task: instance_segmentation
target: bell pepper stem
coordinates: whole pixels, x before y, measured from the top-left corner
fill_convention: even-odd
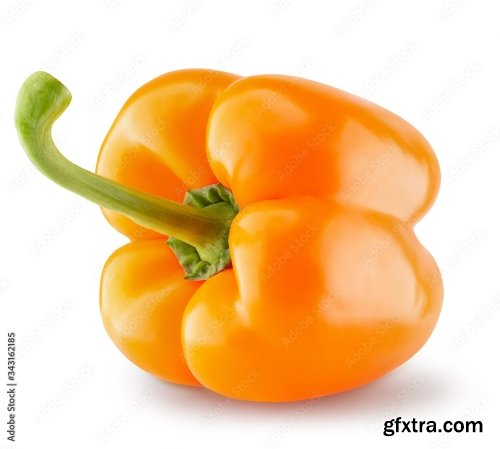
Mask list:
[[[227,245],[227,231],[234,215],[227,213],[220,208],[198,208],[165,199],[132,189],[77,166],[62,155],[54,143],[52,137],[52,125],[68,106],[71,100],[71,93],[62,83],[48,73],[36,72],[26,79],[20,90],[16,104],[15,121],[20,140],[28,156],[37,169],[57,184],[105,208],[124,214],[138,224],[154,231],[174,237],[195,247],[206,260],[213,259],[220,245]]]

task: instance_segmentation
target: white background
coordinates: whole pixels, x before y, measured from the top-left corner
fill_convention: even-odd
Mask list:
[[[0,448],[101,448],[261,447],[268,448],[400,447],[425,448],[500,447],[499,418],[500,414],[499,359],[500,289],[498,285],[500,242],[500,88],[499,13],[497,1],[448,0],[410,1],[372,0],[325,2],[282,0],[242,2],[176,1],[151,3],[116,0],[77,2],[62,1],[4,0],[0,7],[1,78],[0,87],[1,327],[0,382],[6,377],[6,331],[15,331],[18,337],[18,442],[14,445],[6,441],[6,394],[0,394]],[[55,139],[69,158],[92,170],[103,137],[123,102],[137,87],[164,72],[187,67],[209,67],[243,74],[272,73],[294,74],[324,82],[365,97],[401,115],[417,127],[434,146],[444,175],[438,202],[417,227],[418,235],[439,263],[445,279],[445,303],[439,323],[427,345],[400,369],[365,388],[313,402],[285,404],[256,404],[231,401],[201,389],[182,388],[157,381],[128,362],[113,345],[103,330],[98,309],[98,286],[101,268],[109,254],[126,241],[104,221],[98,208],[65,191],[34,171],[18,143],[13,124],[15,97],[21,82],[33,71],[42,69],[53,73],[69,87],[75,100],[55,128]],[[483,419],[484,434],[405,434],[383,437],[383,420],[396,417],[438,420]]]

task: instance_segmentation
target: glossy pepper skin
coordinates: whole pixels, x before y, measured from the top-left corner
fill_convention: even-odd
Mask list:
[[[165,74],[151,81],[136,91],[127,101],[114,122],[103,143],[98,159],[96,172],[105,177],[145,192],[182,202],[186,191],[214,184],[217,180],[209,166],[206,154],[206,128],[209,114],[215,100],[226,87],[240,77],[220,71],[204,70],[181,70]],[[159,238],[160,234],[138,225],[129,218],[108,210],[104,210],[105,216],[115,228],[133,240]]]
[[[114,157],[128,148],[114,135],[129,114],[127,134],[137,135],[168,114],[176,118],[174,128],[161,133],[148,147],[160,160],[151,161],[151,167],[168,167],[155,179],[148,168],[133,163],[115,180],[180,201],[179,192],[219,181],[231,190],[242,209],[230,228],[230,248],[233,268],[213,276],[200,287],[184,280],[175,259],[165,249],[162,241],[134,243],[118,251],[107,264],[102,277],[101,308],[106,328],[119,347],[137,364],[167,380],[189,384],[199,383],[226,396],[259,401],[289,401],[330,394],[362,385],[399,366],[419,349],[433,330],[441,307],[442,286],[435,262],[414,236],[412,225],[427,211],[436,196],[439,184],[439,168],[433,152],[423,137],[405,121],[378,106],[327,86],[291,77],[254,76],[227,86],[211,83],[201,92],[211,100],[197,102],[180,100],[183,115],[169,98],[162,101],[155,89],[143,89],[154,102],[135,109],[142,90],[127,103],[103,145],[97,171],[111,177]],[[194,72],[177,72],[155,81],[154,87],[176,97],[176,80],[189,80]],[[148,316],[126,339],[121,334],[123,324],[137,307]],[[220,73],[215,78],[224,84],[237,78]],[[146,306],[160,297],[164,288],[168,296],[158,301],[161,307]],[[188,186],[191,172],[204,175]],[[142,271],[151,273],[146,277],[136,274]],[[119,231],[134,235],[118,225]]]
[[[208,70],[186,70],[169,73],[142,87],[127,101],[102,145],[96,172],[120,184],[180,202],[186,191],[219,182],[233,194],[240,211],[230,225],[228,239],[232,266],[205,280],[187,280],[176,256],[165,244],[165,235],[142,227],[125,216],[105,209],[106,217],[114,227],[133,241],[115,252],[105,264],[101,282],[101,311],[106,331],[123,353],[138,366],[165,380],[186,385],[202,385],[225,396],[252,401],[293,401],[328,395],[361,386],[396,368],[417,352],[430,335],[438,319],[444,290],[436,262],[415,237],[413,227],[432,205],[439,188],[439,167],[431,147],[418,131],[398,116],[365,100],[325,85],[288,76],[239,76]]]
[[[218,182],[208,164],[205,141],[207,122],[213,104],[222,91],[239,77],[229,73],[207,70],[182,70],[165,74],[144,85],[129,98],[114,122],[103,143],[98,159],[96,173],[142,191],[181,202],[187,191]],[[130,238],[133,242],[114,253],[107,262],[102,273],[100,300],[101,313],[105,327],[113,341],[130,360],[147,371],[163,379],[180,384],[200,385],[187,366],[181,344],[181,324],[184,310],[201,283],[184,279],[183,271],[176,258],[165,244],[165,236],[144,228],[128,218],[113,211],[103,210],[108,221],[118,230]]]

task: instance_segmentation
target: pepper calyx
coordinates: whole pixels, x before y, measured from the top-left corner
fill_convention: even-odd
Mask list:
[[[169,237],[166,244],[172,249],[184,271],[186,280],[205,280],[231,265],[228,239],[231,222],[240,210],[231,192],[219,183],[198,189],[187,191],[183,203],[189,206],[202,209],[218,218],[222,228],[219,233],[219,237],[216,241],[212,241],[208,244],[202,245],[196,247],[178,238]]]

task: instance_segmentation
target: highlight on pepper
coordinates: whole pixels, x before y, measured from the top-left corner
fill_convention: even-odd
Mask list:
[[[131,240],[108,258],[101,275],[100,308],[105,329],[121,352],[140,368],[168,382],[208,388],[223,395],[243,400],[275,402],[301,400],[345,391],[369,383],[394,369],[416,354],[432,333],[440,312],[444,288],[436,262],[416,238],[413,228],[435,201],[440,181],[439,166],[432,148],[418,131],[398,116],[352,94],[312,81],[289,76],[265,75],[243,77],[215,70],[191,69],[167,73],[140,87],[124,104],[102,144],[95,173],[73,164],[58,151],[51,137],[52,125],[70,103],[71,95],[64,85],[46,72],[33,73],[21,87],[14,117],[22,145],[36,168],[59,185],[101,206],[108,223]]]

